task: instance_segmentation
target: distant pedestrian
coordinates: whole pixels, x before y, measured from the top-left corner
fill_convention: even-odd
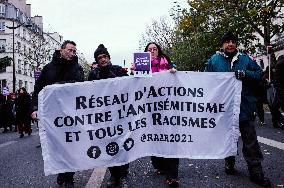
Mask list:
[[[257,102],[257,110],[256,112],[258,117],[260,121],[260,125],[262,126],[266,125],[264,117],[264,104],[268,103],[267,102],[267,93],[266,91],[267,83],[266,79],[262,76],[262,79],[257,82],[254,87],[254,95],[256,96]]]
[[[3,132],[4,133],[8,132],[8,127],[10,131],[12,131],[12,127],[14,123],[14,118],[12,110],[13,108],[13,104],[14,104],[12,100],[11,101],[11,97],[9,94],[7,97],[6,95],[6,100],[4,100],[4,103],[2,105],[2,110],[1,114],[2,118],[1,124],[2,123],[4,129]]]
[[[5,97],[1,92],[0,94],[0,128],[3,127],[4,129],[3,120],[3,116],[4,118],[3,113],[3,107],[5,103]]]
[[[50,85],[57,83],[80,82],[84,81],[84,77],[83,68],[79,65],[78,61],[78,57],[76,55],[76,43],[72,41],[67,40],[63,42],[60,50],[56,50],[53,55],[52,61],[46,65],[44,67],[39,77],[35,83],[33,97],[32,96],[33,102],[33,112],[31,115],[34,120],[37,120],[38,100],[38,94],[45,86]],[[61,185],[65,184],[65,187],[70,188],[74,187],[74,177],[75,172],[66,172],[64,173],[59,173],[57,177],[57,184]]]
[[[275,70],[275,86],[277,91],[280,104],[282,111],[284,111],[284,55],[282,55],[278,57]]]
[[[238,52],[237,47],[237,37],[231,32],[226,32],[221,39],[220,43],[221,47],[221,50],[212,56],[209,60],[205,69],[206,72],[235,72],[235,75],[238,80],[242,81],[242,87],[241,100],[239,120],[239,127],[243,144],[243,155],[247,163],[249,173],[251,181],[260,186],[267,187],[271,187],[271,183],[269,179],[265,177],[263,171],[261,163],[263,156],[258,142],[254,125],[254,121],[255,117],[254,114],[256,111],[256,99],[253,93],[253,88],[256,83],[261,79],[262,70],[248,55]],[[235,156],[230,156],[225,159],[225,172],[230,175],[235,174]]]
[[[30,115],[31,107],[31,98],[24,87],[21,87],[18,92],[18,96],[15,101],[16,119],[16,124],[18,128],[20,134],[20,138],[24,137],[24,132],[28,134],[29,135],[31,135],[32,131],[31,126],[31,119]]]

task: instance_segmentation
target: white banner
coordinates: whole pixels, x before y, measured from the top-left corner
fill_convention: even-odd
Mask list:
[[[39,94],[39,131],[42,147],[42,153],[44,161],[44,170],[46,175],[69,171],[75,171],[89,169],[96,167],[103,167],[121,165],[145,156],[156,156],[176,158],[205,159],[218,159],[237,154],[237,142],[239,135],[238,125],[241,96],[241,82],[235,79],[233,73],[185,72],[179,71],[174,74],[168,72],[156,73],[150,78],[142,78],[126,77],[61,85],[57,84],[45,87]]]

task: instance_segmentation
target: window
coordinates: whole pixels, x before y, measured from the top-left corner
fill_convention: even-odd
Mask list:
[[[20,13],[19,9],[16,9],[16,18],[18,19],[20,17]]]
[[[32,40],[30,39],[30,35],[27,29],[26,36],[26,40],[28,41]]]
[[[32,51],[30,47],[28,51],[28,57],[30,58],[34,58],[32,56],[32,54],[33,56]]]
[[[23,87],[23,81],[21,80],[19,80],[19,88]]]
[[[26,60],[24,63],[24,74],[27,75],[28,73],[28,62]]]
[[[6,87],[7,86],[7,82],[6,79],[2,79],[4,80],[0,80],[0,87],[1,91],[3,91],[3,87]]]
[[[25,86],[23,87],[28,88],[28,82],[26,80],[24,83]]]
[[[17,42],[17,48],[19,54],[21,51],[21,43],[19,42]]]
[[[23,38],[26,39],[26,29],[23,29]]]
[[[23,14],[23,23],[26,23],[26,16],[27,15]]]
[[[5,31],[5,22],[0,22],[0,31]]]
[[[36,66],[31,65],[30,66],[30,75],[32,78],[34,73],[35,67]]]
[[[24,50],[23,48],[24,52],[23,52],[25,56],[26,54],[26,46],[25,45],[23,46]]]
[[[6,39],[0,39],[0,52],[5,52],[6,44]]]
[[[4,80],[0,80],[1,85],[1,89],[2,88],[7,86],[7,82],[6,79],[2,79]]]
[[[21,36],[21,27],[20,27],[16,29],[15,30],[15,35],[17,36]]]
[[[20,75],[21,73],[21,68],[22,64],[21,66],[21,60],[19,58],[17,68],[18,71],[17,71]]]
[[[0,4],[0,16],[3,17],[5,16],[5,5],[4,4]]]

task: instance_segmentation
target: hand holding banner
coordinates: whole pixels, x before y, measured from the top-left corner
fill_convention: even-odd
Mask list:
[[[40,93],[39,100],[40,136],[44,161],[44,169],[46,175],[70,171],[83,170],[97,167],[122,165],[144,156],[156,156],[174,158],[207,159],[220,159],[237,153],[237,142],[239,135],[238,127],[241,96],[241,82],[236,80],[233,73],[217,73],[185,72],[178,71],[175,75],[168,72],[156,73],[151,77],[140,78],[126,77],[70,84],[46,86]]]

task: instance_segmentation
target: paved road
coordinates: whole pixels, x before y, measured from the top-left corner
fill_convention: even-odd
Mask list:
[[[0,188],[50,187],[57,187],[55,175],[48,176],[44,176],[43,171],[43,161],[40,148],[35,147],[39,144],[39,138],[37,130],[34,126],[34,132],[30,137],[26,136],[22,139],[18,138],[18,134],[14,132],[4,133],[0,133]],[[223,168],[223,160],[196,160],[180,159],[179,175],[181,187],[207,188],[221,188],[219,187],[229,188],[258,187],[249,181],[245,162],[241,153],[241,143],[239,144],[240,151],[237,160],[236,167],[238,172],[236,176],[229,176],[224,173]],[[273,128],[270,122],[270,114],[266,113],[266,119],[267,125],[263,127],[259,126],[256,120],[256,127],[261,148],[265,158],[263,162],[263,167],[266,174],[273,183],[274,187],[284,187],[284,130]],[[156,174],[152,167],[149,157],[145,157],[137,160],[130,164],[130,170],[128,178],[130,187],[148,187],[167,187],[164,181],[164,177]],[[105,168],[88,170],[81,172],[76,172],[75,177],[75,187],[105,187],[106,181],[109,177],[109,173]]]

